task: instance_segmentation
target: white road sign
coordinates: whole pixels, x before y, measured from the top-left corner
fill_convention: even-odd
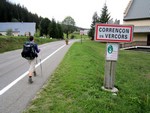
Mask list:
[[[95,40],[97,41],[108,42],[132,42],[133,34],[133,26],[125,26],[121,25],[105,24],[96,24]]]
[[[106,50],[107,48],[106,53],[106,60],[117,61],[118,57],[119,44],[117,43],[107,43],[107,45]]]

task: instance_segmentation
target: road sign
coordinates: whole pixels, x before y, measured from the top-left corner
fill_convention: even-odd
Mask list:
[[[106,89],[111,91],[112,92],[117,92],[118,90],[118,89],[114,87],[115,74],[116,64],[118,58],[119,44],[121,42],[132,42],[133,36],[133,26],[122,25],[110,24],[96,24],[95,29],[95,41],[107,42],[106,49],[106,59],[105,70],[104,87],[103,85],[102,89]],[[115,90],[115,91],[113,90],[114,88]]]
[[[117,43],[107,43],[106,52],[106,60],[117,61],[118,57],[119,44]]]
[[[95,39],[96,41],[109,42],[132,42],[133,34],[133,26],[120,25],[106,24],[96,24],[95,33]]]

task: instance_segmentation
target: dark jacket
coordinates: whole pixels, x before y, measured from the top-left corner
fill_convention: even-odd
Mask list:
[[[40,49],[39,49],[37,44],[32,41],[30,41],[28,42],[34,44],[34,48],[36,53],[39,53],[40,51]],[[38,57],[38,56],[39,55],[35,56]]]

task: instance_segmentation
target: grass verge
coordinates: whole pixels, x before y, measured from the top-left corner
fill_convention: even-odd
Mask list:
[[[105,52],[105,44],[89,41],[87,41],[82,44],[78,42],[73,45],[68,52],[62,62],[48,81],[46,85],[41,90],[34,100],[32,101],[30,106],[23,113],[149,113],[150,109],[150,92],[149,88],[150,84],[150,54],[145,52],[125,51],[120,51],[119,55],[119,59],[117,63],[116,80],[115,84],[119,91],[118,95],[112,95],[112,93],[106,92],[100,89],[103,84],[104,74],[104,68],[105,60],[104,56]]]
[[[19,49],[23,47],[24,42],[28,40],[28,37],[24,37],[22,36],[18,37],[12,36],[0,36],[0,53],[1,53],[13,50]],[[53,40],[47,39],[35,38],[35,43],[41,44],[51,42],[55,40],[54,38]]]

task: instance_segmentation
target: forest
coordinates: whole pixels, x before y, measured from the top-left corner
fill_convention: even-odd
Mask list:
[[[41,20],[42,20],[42,17],[40,17],[36,14],[34,14],[28,11],[26,7],[22,6],[19,5],[21,4],[13,4],[10,2],[6,0],[0,0],[0,22],[35,22],[36,24],[36,28],[38,28]]]

